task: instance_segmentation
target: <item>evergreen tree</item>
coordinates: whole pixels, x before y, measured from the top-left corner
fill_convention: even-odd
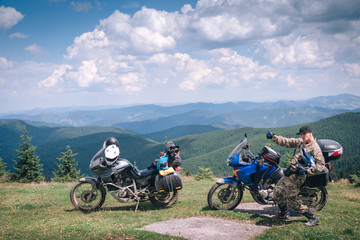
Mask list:
[[[6,163],[4,163],[2,158],[0,156],[0,178],[5,175],[6,171],[5,169],[6,167]]]
[[[9,172],[6,171],[6,163],[2,161],[4,160],[0,157],[0,182],[6,182],[10,180],[10,176]]]
[[[31,141],[32,137],[28,135],[28,132],[25,126],[23,135],[21,135],[22,143],[20,144],[20,148],[16,150],[18,154],[18,159],[19,160],[15,161],[15,167],[14,165],[15,172],[13,176],[16,181],[23,182],[40,182],[44,180],[44,176],[42,174],[42,167],[43,165],[39,163],[40,159],[36,154],[36,147],[31,145]]]
[[[208,179],[213,180],[214,176],[213,173],[210,168],[203,167],[199,167],[199,172],[194,177],[195,180],[201,180]]]
[[[78,153],[73,153],[72,149],[71,151],[69,144],[66,147],[66,152],[61,152],[62,156],[56,159],[61,163],[57,163],[57,165],[59,169],[55,171],[53,171],[54,177],[52,180],[60,182],[64,182],[77,180],[80,176],[80,170],[76,170],[78,162],[76,162],[74,157],[78,155]]]

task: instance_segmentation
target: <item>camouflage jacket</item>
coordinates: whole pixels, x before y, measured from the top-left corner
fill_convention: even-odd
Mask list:
[[[302,153],[302,149],[305,149],[309,155],[313,157],[316,164],[309,167],[307,171],[308,175],[312,175],[317,174],[323,171],[325,167],[325,160],[322,154],[322,152],[320,148],[315,139],[311,142],[306,144],[307,143],[303,142],[301,138],[287,138],[280,136],[274,135],[272,139],[272,141],[280,146],[290,148],[296,148],[294,155],[291,161],[292,167],[295,171],[295,169],[294,165],[299,164],[299,160],[301,160]]]

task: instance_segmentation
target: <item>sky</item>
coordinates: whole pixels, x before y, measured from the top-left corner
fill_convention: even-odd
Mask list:
[[[198,0],[150,0],[146,1],[110,0],[0,0],[0,113],[55,107],[151,104],[167,105],[194,102],[218,102],[300,100],[321,96],[331,96],[345,93],[360,96],[360,0]]]

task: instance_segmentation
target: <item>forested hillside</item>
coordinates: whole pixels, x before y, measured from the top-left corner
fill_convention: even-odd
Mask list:
[[[257,154],[264,145],[269,145],[274,149],[283,155],[293,151],[293,149],[282,148],[274,144],[269,140],[266,139],[265,135],[268,129],[252,128],[240,128],[238,129],[213,132],[200,135],[188,136],[176,139],[176,143],[182,145],[183,167],[185,171],[197,172],[199,166],[211,168],[214,174],[219,175],[232,174],[232,168],[226,166],[226,159],[234,147],[244,138],[244,134],[247,133],[249,142],[253,153]],[[358,160],[360,153],[360,113],[345,113],[316,122],[309,123],[313,131],[314,136],[318,139],[331,139],[339,142],[344,147],[344,154],[340,159],[332,162],[334,176],[341,177],[347,177],[349,174],[357,172],[360,168],[360,161]],[[271,131],[281,136],[296,138],[296,134],[302,124],[296,126],[280,128],[272,128]]]
[[[70,145],[73,152],[78,153],[76,158],[82,173],[91,174],[88,169],[89,163],[92,157],[102,146],[104,140],[110,136],[115,136],[120,144],[121,156],[136,164],[140,168],[144,168],[150,165],[153,160],[157,158],[159,154],[164,148],[164,133],[178,145],[181,145],[181,154],[183,161],[183,172],[190,171],[195,174],[201,166],[210,168],[215,175],[227,175],[232,174],[232,169],[226,165],[226,160],[230,152],[243,138],[246,132],[254,154],[258,153],[264,145],[269,145],[283,155],[293,151],[275,145],[264,137],[269,128],[239,128],[231,130],[219,130],[215,128],[209,129],[202,126],[183,126],[179,129],[173,129],[174,135],[164,132],[145,137],[120,128],[110,127],[75,127],[63,128],[37,127],[29,125],[22,121],[1,121],[0,126],[0,155],[7,164],[8,170],[12,168],[13,162],[17,157],[16,151],[20,143],[20,136],[25,125],[29,133],[33,137],[32,144],[37,147],[37,153],[40,157],[40,163],[44,164],[44,175],[51,175],[55,167],[56,158],[66,150],[66,145]],[[340,177],[346,177],[360,169],[360,162],[357,158],[360,154],[360,113],[349,112],[308,124],[312,127],[314,136],[318,139],[330,139],[340,142],[344,149],[344,153],[340,160],[333,161],[333,173]],[[273,133],[287,137],[295,137],[301,124],[292,127],[272,128]],[[158,142],[146,137],[157,137]],[[207,133],[189,135],[192,133],[198,133],[203,131]],[[176,138],[181,132],[186,135]]]

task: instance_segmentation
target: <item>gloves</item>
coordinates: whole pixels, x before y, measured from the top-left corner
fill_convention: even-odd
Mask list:
[[[307,167],[311,167],[312,165],[316,165],[315,164],[314,158],[307,153],[305,149],[302,149],[302,153],[305,158],[307,161],[306,163]]]
[[[171,167],[167,168],[169,169],[164,170],[160,170],[159,173],[161,176],[164,176],[174,173],[174,169]]]
[[[296,173],[296,171],[293,171],[290,167],[288,168],[284,171],[284,176],[288,177]]]
[[[270,129],[266,134],[266,138],[269,139],[273,139],[271,138],[275,135],[272,133],[271,133]]]
[[[307,168],[301,167],[302,166],[297,166],[297,174],[302,175],[306,175],[307,173]]]

